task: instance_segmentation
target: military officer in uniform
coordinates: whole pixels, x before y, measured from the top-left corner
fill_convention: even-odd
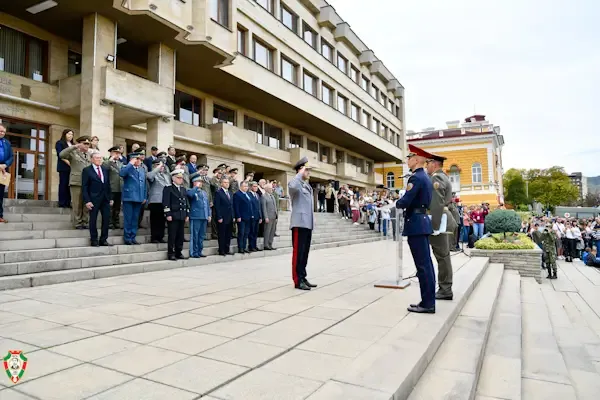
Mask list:
[[[176,169],[171,173],[172,181],[172,185],[163,187],[163,198],[162,202],[168,226],[168,259],[172,261],[179,259],[186,259],[182,252],[184,240],[184,228],[185,224],[189,219],[189,202],[187,196],[187,189],[184,185],[184,171]]]
[[[121,209],[122,189],[123,181],[119,174],[123,164],[121,161],[122,156],[120,146],[115,146],[109,149],[110,157],[104,161],[104,165],[109,171],[109,178],[110,180],[113,204],[111,208],[111,212],[110,227],[113,229],[120,229],[120,215]]]
[[[230,185],[229,190],[232,195],[236,193],[239,189],[239,183],[237,179],[238,168],[232,168],[229,172]]]
[[[457,222],[454,217],[449,208],[453,202],[452,185],[448,177],[443,170],[443,163],[446,158],[435,154],[431,154],[431,158],[427,162],[427,172],[429,175],[432,183],[433,191],[431,203],[429,208],[431,219],[433,232],[430,238],[430,243],[438,265],[438,281],[439,289],[436,294],[436,299],[441,300],[453,300],[453,295],[452,288],[453,272],[450,252],[450,248],[454,246],[454,239],[453,234],[457,227]],[[441,222],[444,220],[445,224]]]
[[[403,236],[408,236],[408,243],[416,266],[422,301],[418,304],[411,304],[408,308],[408,312],[425,313],[435,313],[435,277],[433,264],[431,258],[429,237],[433,232],[431,220],[427,214],[432,198],[432,184],[424,169],[426,159],[431,157],[428,153],[417,147],[409,144],[409,153],[407,157],[407,163],[412,173],[409,179],[405,195],[396,202],[396,208],[405,210],[405,222]]]
[[[221,187],[222,172],[221,168],[217,167],[218,168],[213,169],[213,177],[209,179],[210,199],[214,199],[216,193]],[[213,220],[212,218],[211,227],[212,238],[218,238],[217,230],[218,232],[217,222],[214,218]],[[215,214],[214,205],[211,206],[213,215]]]
[[[302,290],[309,290],[317,286],[310,283],[307,279],[307,275],[306,268],[310,249],[312,234],[314,227],[314,208],[313,189],[309,183],[310,171],[310,167],[308,163],[308,158],[304,157],[295,164],[294,168],[297,174],[288,184],[288,189],[292,207],[290,227],[292,231],[293,246],[292,265],[292,275],[295,288]]]
[[[68,160],[71,168],[69,181],[72,203],[72,221],[76,229],[87,229],[89,217],[88,210],[83,204],[82,191],[82,173],[83,169],[91,164],[91,160],[88,153],[91,139],[87,136],[81,136],[76,141],[77,145],[66,148],[60,152],[59,157],[64,160]]]

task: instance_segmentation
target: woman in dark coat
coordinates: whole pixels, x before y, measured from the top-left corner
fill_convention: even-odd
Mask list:
[[[57,171],[59,174],[59,207],[63,208],[67,208],[71,207],[71,199],[69,183],[70,169],[69,161],[61,159],[58,155],[59,155],[61,151],[73,145],[74,143],[73,139],[74,135],[73,131],[65,128],[59,141],[57,141],[55,146],[57,155]]]

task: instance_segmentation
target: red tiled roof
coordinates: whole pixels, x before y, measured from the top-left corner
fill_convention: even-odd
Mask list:
[[[454,130],[443,130],[443,136],[439,136],[439,131],[435,131],[424,133],[419,133],[420,137],[411,138],[407,139],[407,142],[440,139],[458,137],[469,137],[481,135],[491,134],[494,132],[474,132],[466,131],[465,134],[461,134],[461,129],[456,129]]]

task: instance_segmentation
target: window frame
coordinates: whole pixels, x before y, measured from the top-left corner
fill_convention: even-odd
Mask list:
[[[315,97],[319,96],[318,95],[318,78],[313,74],[304,69],[303,71],[302,80],[302,89],[307,93]],[[313,88],[312,92],[306,90],[306,77],[310,77],[312,80],[312,84]]]
[[[302,135],[297,134],[293,133],[290,132],[289,138],[288,149],[298,148],[302,148],[303,142]],[[294,143],[292,143],[293,138],[294,139],[299,139],[299,144],[297,145]]]
[[[13,31],[22,36],[25,42],[25,46],[24,63],[23,67],[24,71],[24,75],[16,72],[8,72],[5,67],[2,71],[28,79],[49,84],[49,63],[50,61],[49,42],[16,29],[14,29],[4,24],[0,24],[0,29],[4,29]],[[30,45],[33,40],[40,43],[42,56],[41,63],[41,71],[37,71],[43,76],[41,82],[33,78],[33,72],[29,70],[31,69]]]
[[[351,63],[350,70],[350,77],[354,83],[355,82],[358,85],[362,84],[361,83],[361,77],[362,75],[359,69],[358,69],[353,65]]]
[[[360,124],[361,110],[360,106],[359,106],[353,102],[351,102],[350,107],[350,118],[354,121]],[[354,118],[354,110],[356,110],[356,118]]]
[[[333,46],[327,41],[321,37],[321,47],[320,51],[321,55],[331,63],[334,64],[334,56],[335,50]],[[324,46],[330,49],[330,57],[328,57],[323,54],[323,48]]]
[[[231,21],[230,12],[231,5],[230,0],[211,0],[211,4],[210,17],[213,21],[222,26],[228,29],[230,25]],[[216,10],[214,9],[216,5]]]
[[[368,93],[370,93],[370,89],[371,83],[370,79],[368,79],[364,74],[362,75],[361,76],[361,81],[360,85],[363,90]],[[363,83],[365,83],[365,86],[363,86]]]
[[[471,180],[472,184],[482,184],[483,182],[483,172],[482,163],[478,162],[476,162],[472,164],[471,169]],[[478,175],[479,179],[475,179]]]
[[[197,97],[185,92],[176,89],[174,96],[174,113],[175,115],[174,119],[181,122],[189,125],[198,126],[203,126],[203,101],[201,98]],[[180,111],[182,107],[181,106],[181,101],[183,96],[191,97],[192,103],[192,112],[191,110],[192,118],[192,122],[187,122],[182,120]],[[194,123],[194,116],[196,113],[194,112],[196,101],[198,104],[198,123]]]
[[[274,0],[265,0],[267,3],[267,7],[266,7],[258,1],[260,0],[255,0],[253,1],[257,4],[262,8],[271,14],[274,15],[274,11],[275,9],[274,4]]]
[[[460,168],[456,165],[452,165],[449,170],[448,176],[451,183],[453,193],[454,192],[460,192],[461,186]]]
[[[272,72],[274,69],[273,60],[274,62],[274,49],[265,42],[256,36],[253,36],[252,47],[252,60],[266,69]],[[269,65],[268,67],[264,65],[256,59],[256,45],[258,44],[266,49],[268,58],[267,62]]]
[[[312,140],[307,138],[307,150],[309,151],[316,152],[318,155],[319,153],[319,142],[317,141]],[[311,144],[315,144],[317,149],[315,150],[317,151],[311,150]]]
[[[238,53],[239,53],[247,57],[248,56],[247,41],[248,30],[238,25],[237,30],[237,41],[238,39],[237,49]],[[241,42],[241,47],[240,45]]]
[[[302,29],[302,37],[303,41],[313,48],[314,50],[318,50],[318,33],[304,21],[303,20]],[[311,44],[306,38],[306,32],[310,32],[311,33],[313,38]]]
[[[285,80],[297,86],[298,86],[298,64],[293,61],[289,58],[283,55],[281,55],[280,60],[280,76]],[[285,77],[284,76],[284,61],[292,66],[292,72],[293,76],[291,81]]]
[[[370,93],[373,98],[379,102],[379,94],[380,92],[376,85],[373,83],[371,84],[372,92],[373,93]]]
[[[338,92],[336,107],[337,111],[347,116],[348,104],[348,98],[339,93]],[[341,111],[340,108],[340,100],[344,100],[344,111]]]
[[[341,71],[342,71],[347,77],[349,72],[348,71],[349,63],[348,59],[338,52],[337,55],[336,63],[336,67]],[[340,67],[340,59],[343,59],[345,63],[345,70],[342,70]]]
[[[386,187],[391,188],[395,188],[395,176],[393,172],[388,172],[386,175]]]
[[[324,83],[322,83],[321,88],[321,98],[322,102],[330,106],[331,107],[333,107],[333,103],[335,92],[335,90],[331,87],[328,85]],[[326,89],[329,91],[329,102],[326,102],[323,95],[323,90]]]
[[[281,1],[280,10],[280,14],[279,19],[282,24],[297,35],[298,35],[298,28],[299,24],[298,23],[300,19],[298,15],[291,10],[291,8],[282,2]],[[284,21],[284,12],[286,12],[291,16],[292,20],[292,27],[288,26]]]
[[[237,114],[235,109],[231,109],[228,107],[220,105],[221,104],[214,103],[213,106],[213,117],[212,122],[213,124],[224,123],[233,126],[237,125],[236,124],[236,114]],[[218,118],[215,117],[215,112],[220,112],[227,113],[231,112],[233,116],[233,121],[228,121]]]
[[[361,123],[362,126],[368,129],[370,129],[370,124],[371,114],[365,110],[362,111]],[[364,125],[362,122],[363,121],[362,118],[364,118]]]

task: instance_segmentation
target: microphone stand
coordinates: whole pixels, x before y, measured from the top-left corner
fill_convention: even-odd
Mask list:
[[[395,279],[391,280],[384,280],[376,282],[374,286],[378,288],[397,289],[404,289],[410,286],[410,280],[403,278],[403,244],[402,233],[404,225],[404,209],[396,209],[396,239],[397,243],[396,248],[396,255],[395,259],[396,263],[396,272]]]

